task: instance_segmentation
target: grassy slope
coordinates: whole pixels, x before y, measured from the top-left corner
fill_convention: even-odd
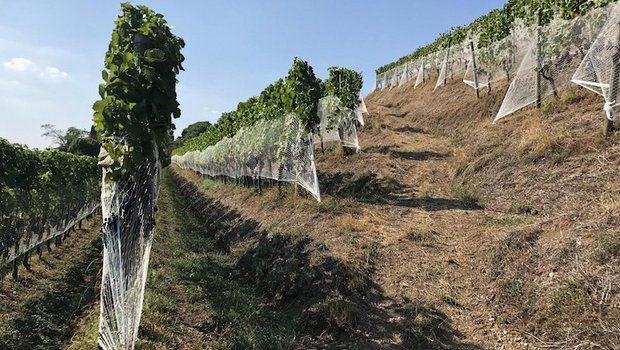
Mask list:
[[[45,252],[41,258],[32,257],[32,271],[28,272],[24,269],[20,269],[20,278],[15,281],[8,278],[0,290],[0,308],[2,315],[0,319],[0,349],[59,349],[69,342],[80,319],[92,306],[98,295],[98,285],[101,263],[101,243],[98,235],[100,218],[96,217],[91,222],[87,222],[83,229],[78,229],[60,246],[53,248],[52,254]]]
[[[340,287],[330,288],[321,298],[331,299],[331,294],[351,304],[354,316],[345,327],[350,337],[344,336],[333,323],[323,324],[322,333],[308,337],[308,344],[329,344],[333,347],[398,348],[492,348],[499,344],[507,348],[568,348],[593,345],[611,349],[617,347],[620,335],[619,239],[617,228],[620,212],[617,199],[620,155],[617,135],[602,137],[601,102],[597,97],[575,88],[565,90],[559,100],[546,99],[542,110],[528,109],[495,126],[490,121],[501,102],[504,86],[497,84],[495,93],[477,100],[469,87],[456,80],[432,93],[431,83],[414,90],[410,84],[398,89],[372,93],[367,100],[371,115],[359,135],[364,152],[344,157],[336,148],[317,155],[321,188],[325,201],[319,205],[308,199],[269,189],[260,197],[252,190],[227,185],[205,186],[192,172],[180,172],[220,204],[267,232],[283,227],[310,242],[303,249],[310,261],[327,256],[336,259],[354,273],[346,276]],[[300,314],[317,307],[316,290],[308,290],[283,301],[301,307]],[[244,251],[243,240],[235,240],[230,249]],[[216,217],[212,221],[230,224],[229,220]],[[329,272],[322,272],[319,280],[329,279]]]
[[[559,101],[548,99],[542,111],[529,109],[494,127],[489,121],[501,101],[501,91],[477,101],[469,88],[457,81],[432,93],[430,84],[414,90],[410,84],[398,89],[374,93],[366,100],[371,114],[359,135],[364,152],[345,156],[335,147],[317,156],[323,203],[319,204],[304,194],[295,196],[290,186],[266,188],[261,196],[254,189],[205,180],[193,173],[171,167],[163,180],[140,338],[141,349],[193,348],[335,348],[392,349],[415,348],[474,349],[501,347],[513,349],[596,347],[612,349],[620,345],[620,293],[619,179],[620,151],[617,134],[606,139],[601,136],[600,100],[575,88],[565,91]],[[89,245],[94,240],[80,236],[74,252],[63,256],[56,269],[18,283],[7,281],[2,291],[6,320],[0,323],[0,344],[12,347],[19,338],[51,348],[65,344],[74,332],[71,349],[92,349],[96,338],[97,306],[92,301],[99,247]],[[58,308],[57,297],[62,302],[76,307]],[[87,301],[76,298],[87,290]]]

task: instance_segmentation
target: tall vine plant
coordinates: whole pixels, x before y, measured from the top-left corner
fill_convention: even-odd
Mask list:
[[[150,251],[155,220],[155,210],[161,167],[170,163],[166,151],[172,141],[173,119],[181,116],[176,94],[176,76],[182,68],[183,57],[180,50],[185,46],[183,40],[172,33],[163,16],[144,6],[134,6],[124,2],[121,6],[122,13],[116,21],[109,47],[105,57],[105,69],[102,73],[104,83],[99,86],[100,99],[94,103],[94,123],[102,142],[99,164],[103,169],[102,192],[101,196],[103,217],[102,233],[104,244],[104,255],[101,290],[101,309],[98,344],[104,349],[134,349],[138,334]]]
[[[326,126],[328,131],[337,126],[339,137],[344,148],[345,132],[351,133],[355,131],[354,120],[354,111],[358,108],[360,101],[360,93],[363,83],[363,78],[361,73],[353,70],[341,67],[328,67],[329,74],[324,84],[325,88],[325,93],[329,96],[333,96],[337,97],[340,103],[338,108],[333,108],[336,106],[329,106],[330,112],[326,113],[329,119]],[[347,137],[351,137],[350,133]]]

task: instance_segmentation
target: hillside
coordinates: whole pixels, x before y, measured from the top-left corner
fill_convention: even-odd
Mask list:
[[[207,190],[198,176],[187,170],[179,173],[194,183],[193,194],[201,189],[210,199],[202,211],[208,213],[210,208],[225,209],[219,214],[208,214],[208,231],[224,242],[225,251],[238,258],[239,266],[255,283],[268,285],[267,294],[273,296],[276,311],[298,322],[305,348],[563,348],[618,348],[620,311],[618,208],[618,137],[603,138],[601,100],[577,87],[565,90],[559,100],[546,99],[542,110],[528,109],[499,124],[490,124],[505,91],[498,91],[477,101],[471,89],[458,80],[432,94],[431,83],[414,90],[410,84],[397,89],[373,92],[367,99],[370,115],[359,135],[363,152],[346,156],[336,147],[316,156],[323,204],[272,188],[259,196],[255,190],[209,182]]]
[[[603,137],[600,98],[577,88],[564,90],[559,100],[548,98],[541,110],[527,109],[496,125],[490,123],[504,93],[499,90],[478,100],[467,85],[454,81],[434,92],[428,83],[414,90],[411,85],[373,93],[365,99],[370,113],[359,133],[362,152],[347,155],[335,144],[316,154],[323,203],[288,185],[266,187],[260,195],[255,188],[212,179],[172,166],[164,172],[140,334],[140,349],[250,348],[313,349],[616,349],[620,343],[620,249],[618,189],[619,136]],[[23,325],[36,325],[45,337],[28,337],[32,344],[43,341],[48,348],[91,349],[96,343],[99,307],[92,288],[97,285],[101,258],[91,250],[95,230],[88,226],[88,235],[72,237],[68,251],[61,247],[54,256],[33,264],[33,273],[23,271],[22,281],[6,281],[0,292],[5,298],[6,314],[16,321],[0,325],[0,344],[11,344],[22,336]],[[45,275],[60,286],[75,267],[84,267],[83,282],[72,289],[51,286],[51,290],[66,290],[72,309],[64,310],[51,301]],[[43,320],[36,311],[42,306],[47,318]],[[68,321],[57,331],[57,319]],[[48,271],[47,262],[60,268]]]

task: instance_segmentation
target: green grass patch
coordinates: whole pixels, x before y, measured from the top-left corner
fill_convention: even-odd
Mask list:
[[[597,258],[601,261],[605,261],[610,259],[614,257],[620,257],[620,233],[615,233],[611,234],[602,234],[596,237],[596,250]]]
[[[458,185],[454,187],[454,195],[460,200],[468,207],[479,207],[480,197],[477,193],[470,189],[462,185]]]
[[[178,348],[181,344],[176,343],[177,339],[183,339],[192,336],[185,334],[188,322],[206,336],[204,340],[192,339],[191,346],[199,348],[232,349],[295,349],[295,324],[279,318],[269,305],[270,301],[260,287],[246,279],[238,268],[236,258],[217,248],[216,242],[197,217],[185,209],[188,205],[186,199],[173,189],[176,184],[166,171],[162,182],[163,186],[160,204],[160,222],[166,220],[156,228],[156,233],[152,258],[152,267],[147,284],[143,322],[140,332],[141,349],[160,348]],[[227,230],[231,224],[224,221],[218,225],[218,229]]]

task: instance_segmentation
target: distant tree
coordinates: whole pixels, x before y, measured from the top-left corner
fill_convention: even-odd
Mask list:
[[[100,146],[97,140],[91,137],[92,129],[90,134],[88,131],[74,127],[69,127],[65,133],[51,124],[45,124],[41,126],[44,131],[42,136],[51,138],[57,149],[63,151],[76,154],[91,156],[98,156]]]
[[[211,122],[205,121],[201,121],[192,124],[186,127],[182,132],[180,137],[179,137],[173,142],[172,147],[174,149],[182,146],[186,141],[199,135],[209,130],[212,126]]]
[[[41,125],[41,127],[44,131],[42,135],[44,137],[50,138],[54,144],[55,144],[60,148],[66,145],[64,138],[65,134],[62,130],[55,128],[55,125],[51,124],[45,124]]]
[[[190,138],[192,138],[201,134],[208,130],[212,125],[210,122],[206,121],[200,121],[190,125],[183,130],[181,136],[182,139],[186,140]]]
[[[70,153],[83,155],[95,157],[99,154],[100,146],[99,142],[95,139],[88,137],[78,138],[73,139],[67,147],[66,151]]]

